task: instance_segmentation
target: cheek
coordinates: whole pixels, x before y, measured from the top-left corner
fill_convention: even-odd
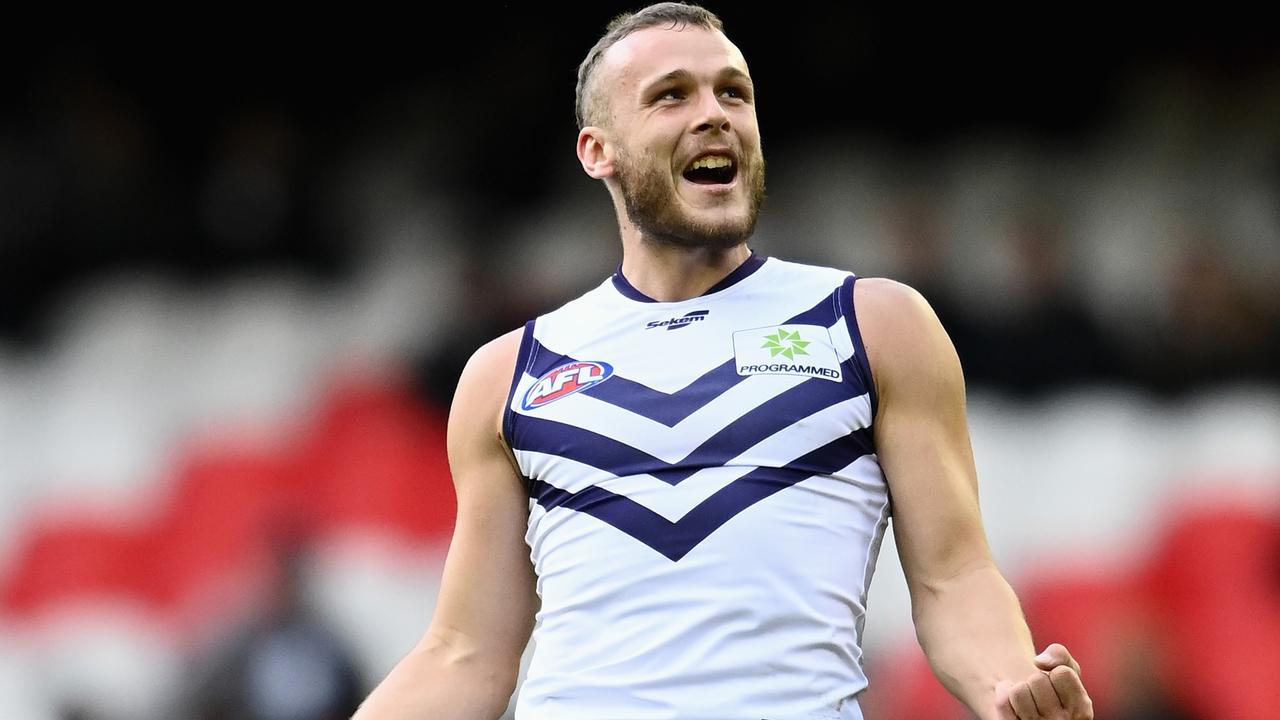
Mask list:
[[[683,124],[667,122],[660,118],[649,118],[648,122],[628,136],[627,146],[637,152],[642,152],[649,158],[655,161],[669,162],[683,135],[682,130]]]
[[[663,150],[651,145],[645,145],[636,158],[636,167],[646,173],[657,175],[672,175],[670,155],[665,154]]]
[[[738,119],[737,125],[739,136],[745,144],[749,144],[753,146],[759,146],[760,142],[760,136],[758,122],[754,111],[749,110],[745,110]]]

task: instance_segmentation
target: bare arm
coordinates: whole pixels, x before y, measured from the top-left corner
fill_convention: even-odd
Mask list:
[[[390,673],[361,706],[353,720],[474,720],[501,716],[516,684],[520,658],[529,638],[537,605],[534,576],[524,538],[527,519],[527,496],[512,459],[501,438],[501,421],[521,333],[515,331],[494,341],[476,352],[462,374],[450,415],[448,431],[448,453],[458,501],[457,521],[444,570],[438,603],[429,628],[413,650]]]
[[[1016,596],[994,564],[979,511],[976,473],[967,426],[963,377],[954,348],[927,302],[911,288],[888,280],[859,280],[855,287],[855,307],[879,396],[875,430],[876,450],[889,483],[893,505],[895,535],[910,593],[917,636],[935,674],[954,695],[984,720],[1051,717],[1093,717],[1074,662],[1062,648],[1063,657],[1037,665],[1031,637]],[[1040,671],[1059,665],[1052,675]]]

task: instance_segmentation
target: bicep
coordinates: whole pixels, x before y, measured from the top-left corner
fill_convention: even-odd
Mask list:
[[[976,474],[966,417],[963,375],[954,348],[933,311],[919,294],[908,287],[888,281],[861,281],[855,287],[859,319],[880,398],[875,427],[877,454],[888,481],[893,502],[894,530],[904,570],[914,597],[917,592],[991,559],[979,511]]]
[[[457,497],[457,519],[444,570],[437,604],[428,635],[448,646],[516,667],[527,642],[537,607],[534,576],[525,539],[528,507],[524,486],[499,436],[501,413],[514,362],[514,348],[506,337],[478,352],[461,378],[449,422],[449,456]]]

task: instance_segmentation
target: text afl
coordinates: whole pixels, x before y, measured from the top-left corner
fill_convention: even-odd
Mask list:
[[[613,374],[613,368],[609,363],[590,361],[577,361],[556,367],[540,377],[526,393],[522,402],[522,410],[531,410],[602,383]]]

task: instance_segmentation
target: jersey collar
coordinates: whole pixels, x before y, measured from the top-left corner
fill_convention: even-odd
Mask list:
[[[766,257],[752,251],[749,257],[730,273],[698,297],[705,297],[722,291],[736,284],[754,273],[764,264]],[[616,290],[624,296],[635,301],[650,303],[662,302],[645,295],[635,287],[623,276],[621,263],[611,278]]]

